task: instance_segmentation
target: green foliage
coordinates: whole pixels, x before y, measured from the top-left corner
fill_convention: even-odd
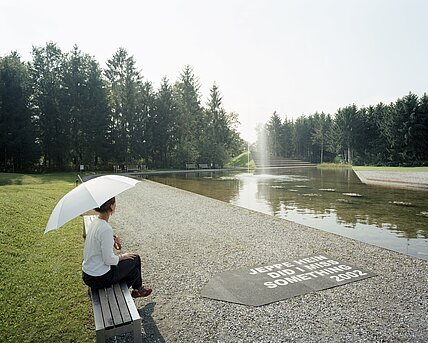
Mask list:
[[[378,167],[374,166],[353,166],[352,168],[355,170],[364,170],[383,171],[404,172],[428,172],[428,167],[392,167],[382,166]]]
[[[215,84],[211,92],[211,98],[205,109],[201,104],[200,84],[191,67],[186,65],[173,87],[164,78],[159,90],[155,90],[149,81],[144,81],[133,57],[123,48],[119,48],[107,62],[107,68],[103,71],[92,57],[82,53],[76,45],[69,53],[63,53],[55,43],[48,43],[43,47],[33,47],[32,62],[23,64],[16,53],[0,58],[0,141],[2,148],[0,152],[0,171],[29,171],[76,170],[82,164],[93,169],[112,168],[111,164],[132,164],[141,163],[153,168],[183,167],[186,162],[223,164],[231,156],[241,151],[242,142],[236,129],[237,115],[224,110],[218,88]]]
[[[39,176],[16,174],[0,174],[0,183],[9,185],[0,186],[0,205],[2,209],[0,216],[0,258],[2,265],[0,269],[0,341],[5,342],[33,342],[50,341],[54,342],[73,341],[87,342],[93,339],[94,331],[91,304],[87,296],[86,288],[81,279],[81,266],[83,243],[80,217],[71,222],[58,231],[43,235],[43,231],[51,211],[58,200],[68,191],[73,188],[75,175],[67,174],[55,174]]]
[[[349,164],[392,165],[415,166],[428,164],[428,97],[425,93],[420,99],[414,94],[410,94],[389,105],[379,104],[375,106],[363,107],[359,109],[354,105],[338,109],[334,119],[330,115],[316,113],[308,117],[300,116],[294,122],[282,121],[276,111],[262,130],[266,132],[269,137],[269,146],[268,153],[285,157],[293,157],[320,163],[327,162],[340,162],[344,161]],[[288,135],[283,132],[293,132],[291,142]],[[263,136],[259,135],[258,141]]]
[[[330,115],[326,115],[323,113],[320,114],[316,113],[314,115],[314,126],[311,137],[314,144],[318,145],[320,149],[320,162],[322,165],[324,154],[324,149],[328,143],[328,135],[332,128],[332,121]]]
[[[169,166],[169,161],[171,161],[171,154],[177,142],[174,128],[174,124],[177,117],[177,112],[176,105],[173,99],[172,88],[167,79],[163,78],[160,88],[154,95],[154,101],[153,108],[151,112],[151,116],[147,119],[146,141],[151,143],[147,144],[148,148],[147,156],[150,156],[151,167],[157,167],[164,168]]]
[[[64,67],[64,56],[60,49],[53,43],[47,43],[45,47],[33,47],[33,60],[30,66],[30,70],[32,87],[32,108],[33,108],[36,126],[38,130],[38,136],[41,146],[43,157],[43,166],[49,169],[57,170],[66,168],[66,162],[67,156],[63,153],[69,151],[71,142],[68,128],[69,126],[69,114],[63,110],[61,99],[62,93],[64,86],[62,75]]]
[[[318,165],[317,164],[317,168],[326,169],[335,169],[352,168],[352,166],[348,164],[342,163],[322,163]]]
[[[236,147],[241,145],[242,141],[240,140],[235,127],[237,123],[237,116],[233,113],[227,113],[223,107],[222,99],[218,88],[215,83],[211,89],[209,100],[205,110],[205,120],[204,139],[200,140],[200,161],[207,163],[211,163],[222,166],[236,151]]]
[[[64,112],[68,113],[69,121],[69,126],[70,146],[69,157],[74,165],[87,164],[97,165],[101,158],[106,158],[106,145],[107,147],[106,135],[109,119],[109,110],[107,100],[107,95],[102,78],[102,73],[98,64],[93,58],[86,54],[84,54],[75,46],[69,54],[65,55],[64,64],[64,77],[63,75],[64,88],[62,88],[62,107]]]
[[[0,59],[0,165],[0,170],[20,171],[28,169],[35,163],[39,157],[39,148],[35,141],[36,133],[35,128],[32,124],[30,107],[29,103],[30,89],[29,75],[27,66],[20,59],[18,53],[13,53]]]
[[[119,48],[113,56],[107,63],[106,75],[109,94],[109,103],[111,110],[111,118],[109,130],[112,147],[112,154],[115,162],[129,162],[130,156],[139,154],[135,145],[140,139],[139,132],[144,129],[145,118],[147,115],[144,110],[144,103],[142,99],[142,78],[140,74],[137,70],[135,61],[133,57],[128,55],[127,51],[123,48]]]
[[[227,166],[236,167],[244,167],[255,168],[255,164],[253,159],[252,158],[251,153],[247,152],[244,152],[233,158],[226,164]],[[250,153],[250,160],[248,164],[248,156]]]
[[[335,119],[337,129],[339,130],[340,143],[342,147],[344,154],[346,163],[352,164],[352,160],[353,152],[357,143],[358,139],[358,135],[361,131],[362,128],[360,123],[359,112],[355,105],[351,105],[337,111]]]
[[[177,145],[172,153],[175,166],[182,167],[187,162],[195,162],[199,160],[200,154],[200,142],[205,138],[204,125],[204,113],[200,103],[201,96],[199,92],[200,87],[199,83],[190,66],[186,65],[183,70],[178,81],[175,84],[173,90],[173,97],[177,109],[176,126],[175,130]]]
[[[297,156],[305,160],[313,161],[314,151],[312,143],[311,145],[312,125],[313,125],[312,121],[313,121],[311,117],[308,118],[303,116],[296,119],[294,127],[293,144],[294,142],[294,156]]]
[[[283,135],[282,124],[281,120],[279,116],[275,111],[271,117],[269,121],[266,126],[268,141],[269,150],[272,156],[280,156],[282,153],[282,143]]]

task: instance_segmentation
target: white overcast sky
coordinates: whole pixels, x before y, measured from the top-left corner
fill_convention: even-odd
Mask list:
[[[239,114],[239,129],[244,139],[255,141],[255,125],[267,121],[274,111],[290,119],[320,111],[333,114],[338,108],[354,103],[359,106],[393,101],[411,91],[421,96],[428,88],[428,0],[244,0],[157,0],[124,0],[120,1],[76,0],[71,1],[47,0],[0,0],[0,57],[15,49],[25,60],[30,60],[32,46],[43,46],[49,41],[55,42],[66,53],[76,43],[82,51],[95,57],[103,67],[118,47],[124,47],[134,57],[143,76],[158,88],[162,77],[167,76],[171,83],[175,82],[186,63],[191,65],[200,82],[204,105],[212,85],[215,81],[222,93],[225,110]]]

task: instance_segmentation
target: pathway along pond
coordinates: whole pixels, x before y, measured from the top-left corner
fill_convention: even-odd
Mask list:
[[[151,180],[220,200],[242,207],[272,215],[305,225],[355,239],[423,259],[428,260],[428,192],[371,186],[363,184],[351,169],[339,170],[308,168],[304,169],[271,170],[272,174],[258,174],[239,172],[200,172],[181,174],[154,175],[147,177]]]

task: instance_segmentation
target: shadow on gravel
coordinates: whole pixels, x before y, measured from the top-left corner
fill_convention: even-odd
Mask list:
[[[143,337],[143,342],[164,343],[166,342],[160,333],[154,320],[152,316],[156,304],[157,303],[153,302],[148,304],[143,308],[139,309],[139,312],[142,319],[142,325],[144,330]]]

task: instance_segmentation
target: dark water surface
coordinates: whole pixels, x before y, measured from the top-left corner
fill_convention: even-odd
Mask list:
[[[168,175],[149,176],[151,180],[234,204],[246,208],[287,219],[295,222],[362,241],[423,259],[428,260],[428,192],[388,188],[363,184],[351,169],[339,170],[331,170],[312,168],[287,170],[273,170],[266,174],[257,175],[253,173],[233,172],[212,173],[208,172]]]

